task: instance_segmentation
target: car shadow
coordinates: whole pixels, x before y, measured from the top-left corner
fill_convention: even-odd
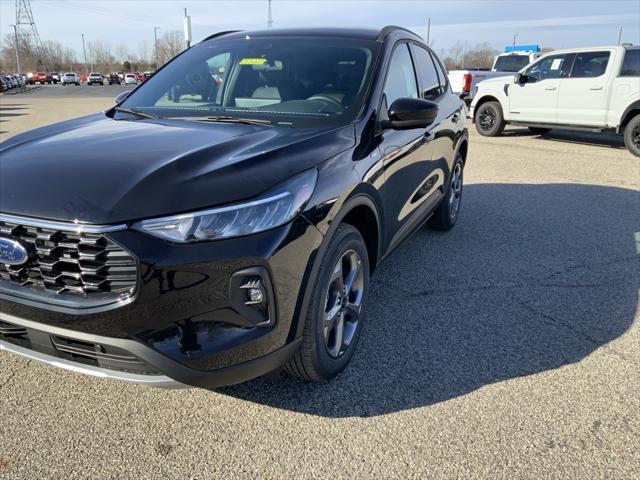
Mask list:
[[[503,131],[503,136],[512,137],[531,137],[537,140],[544,141],[552,141],[577,144],[618,149],[626,149],[622,134],[566,130],[560,129],[554,129],[544,134],[534,134],[527,129],[517,128],[510,128]]]
[[[0,118],[7,117],[13,117],[27,115],[28,113],[28,108],[24,106],[17,104],[6,104],[0,103]]]
[[[552,370],[581,361],[599,348],[609,355],[624,356],[607,344],[625,333],[633,323],[637,308],[640,279],[640,193],[629,189],[571,184],[526,185],[504,184],[473,184],[465,187],[463,206],[457,226],[446,234],[422,229],[400,247],[373,275],[365,332],[351,363],[337,378],[326,384],[308,384],[284,375],[260,378],[240,385],[220,389],[216,392],[264,405],[326,417],[368,417],[437,404],[501,381]]]

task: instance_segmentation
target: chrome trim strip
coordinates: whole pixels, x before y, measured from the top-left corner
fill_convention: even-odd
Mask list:
[[[94,225],[75,222],[66,222],[52,221],[0,213],[0,221],[4,221],[17,224],[56,230],[79,233],[99,234],[124,230],[128,228],[126,224],[104,225]]]
[[[131,373],[112,370],[94,366],[81,364],[24,348],[4,341],[0,339],[0,351],[7,351],[55,367],[74,372],[101,378],[136,384],[140,384],[158,388],[188,388],[187,386],[174,380],[167,376],[161,375],[148,375]]]

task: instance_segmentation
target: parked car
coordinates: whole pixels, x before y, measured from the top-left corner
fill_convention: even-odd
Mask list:
[[[137,84],[137,79],[135,75],[131,73],[127,73],[124,77],[124,82],[126,85],[133,84],[133,85]]]
[[[51,83],[56,84],[61,81],[60,77],[60,73],[58,72],[52,72],[47,75],[50,77],[51,81]]]
[[[137,82],[141,83],[145,78],[143,74],[139,72],[133,72],[134,76],[135,75]]]
[[[0,75],[0,88],[2,92],[8,91],[11,87],[10,84],[11,86],[10,82],[6,76]]]
[[[63,86],[65,86],[71,84],[76,85],[80,85],[80,79],[77,75],[76,73],[71,72],[67,72],[62,76],[62,80],[61,81]]]
[[[110,110],[17,135],[0,144],[3,187],[0,191],[0,348],[60,367],[103,377],[160,386],[183,384],[208,388],[244,381],[281,367],[308,381],[328,381],[348,365],[361,336],[369,292],[369,276],[400,243],[426,223],[438,230],[450,230],[459,218],[468,141],[463,102],[452,93],[442,63],[418,35],[396,26],[378,30],[322,29],[223,33],[209,37],[178,56],[135,90],[121,93]],[[208,71],[210,64],[232,59],[222,96]],[[166,94],[179,88],[183,94],[176,101]]]
[[[120,85],[121,83],[121,81],[119,75],[116,73],[112,73],[107,77],[108,81],[108,84],[111,85],[115,84]]]
[[[448,76],[454,93],[458,94],[467,104],[471,103],[477,84],[488,79],[500,77],[514,73],[518,71],[536,59],[540,57],[540,47],[537,45],[521,45],[517,46],[509,46],[505,47],[505,52],[496,56],[491,69],[471,68],[449,71]]]
[[[507,124],[527,126],[535,134],[543,134],[554,128],[586,130],[603,132],[610,131],[623,134],[626,146],[632,154],[640,156],[640,47],[625,46],[570,49],[551,52],[513,76],[494,79],[480,83],[471,106],[470,114],[480,134],[486,136],[500,135]]]
[[[42,72],[35,72],[32,78],[32,83],[35,84],[39,84],[43,85],[46,83],[51,83],[51,79],[46,73]]]
[[[93,84],[101,85],[105,82],[104,81],[102,74],[93,72],[92,72],[90,73],[89,73],[87,81],[88,85],[95,85]]]
[[[153,75],[154,72],[149,71],[145,71],[144,73],[143,71],[143,75],[145,80],[149,78]]]

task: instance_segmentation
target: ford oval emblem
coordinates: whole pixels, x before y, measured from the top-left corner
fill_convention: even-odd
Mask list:
[[[28,255],[27,251],[23,245],[17,241],[6,237],[0,237],[0,263],[14,266],[24,264],[28,259]]]

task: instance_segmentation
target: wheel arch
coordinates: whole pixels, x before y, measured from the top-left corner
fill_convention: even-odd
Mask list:
[[[498,98],[492,95],[485,95],[479,99],[474,108],[473,114],[474,114],[472,121],[475,123],[475,118],[477,114],[477,112],[482,105],[488,102],[494,101],[501,105],[500,106],[502,109],[502,104]]]
[[[634,102],[626,108],[622,115],[621,114],[619,125],[617,131],[619,133],[623,132],[627,125],[636,115],[640,115],[640,100]]]
[[[305,315],[312,299],[313,287],[317,281],[321,264],[333,235],[341,223],[348,223],[356,228],[363,237],[367,251],[371,274],[381,260],[383,232],[381,211],[375,199],[367,193],[367,186],[363,186],[352,193],[344,202],[339,210],[331,220],[328,230],[324,234],[324,239],[314,256],[308,276],[305,282],[306,286],[295,310],[294,317],[289,335],[288,343],[303,334]]]

